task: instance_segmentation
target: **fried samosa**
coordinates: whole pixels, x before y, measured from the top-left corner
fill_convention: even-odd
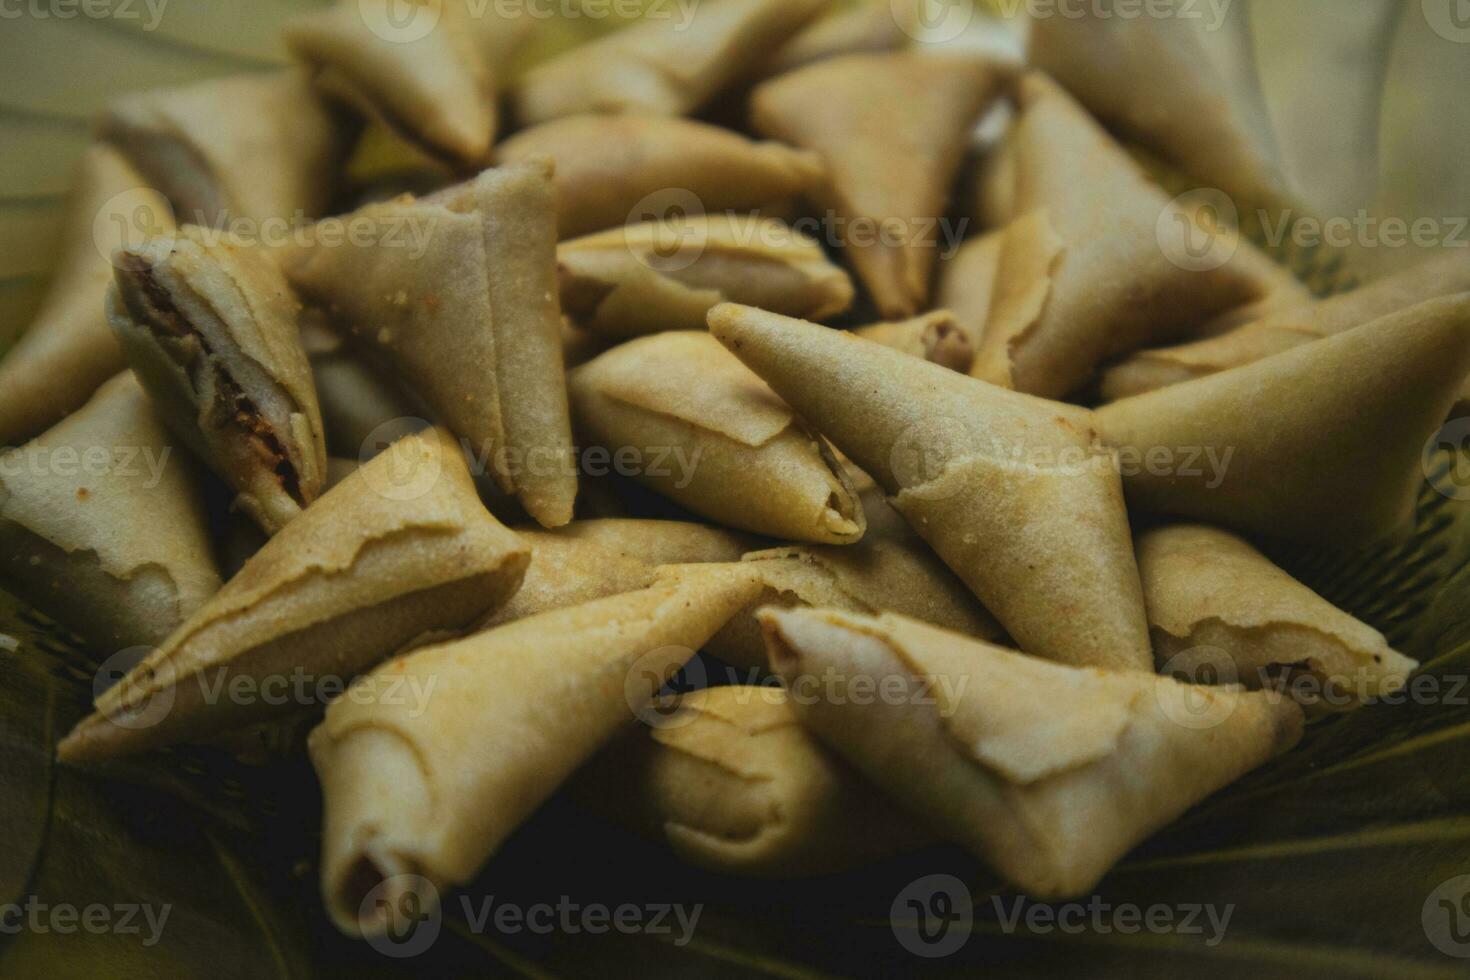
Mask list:
[[[756,544],[756,539],[711,526],[680,521],[624,519],[582,520],[551,531],[522,531],[520,537],[531,552],[531,563],[520,590],[487,623],[495,625],[651,586],[657,577],[657,566],[736,562]]]
[[[174,206],[177,222],[224,228],[244,220],[264,233],[263,221],[312,219],[324,212],[349,143],[340,121],[318,100],[303,72],[284,71],[208,80],[185,87],[156,89],[123,97],[109,107],[98,122],[98,137],[115,145]]]
[[[419,200],[405,199],[361,209],[350,220],[377,230],[364,245],[321,241],[286,262],[288,276],[305,297],[321,306],[362,345],[376,353],[487,466],[498,491],[515,498],[542,526],[560,526],[571,519],[577,489],[561,349],[562,324],[555,278],[555,192],[550,161],[543,158],[483,172],[476,180]],[[422,230],[416,246],[404,238],[402,228]]]
[[[964,369],[967,374],[974,365],[974,353],[981,345],[994,294],[1005,234],[992,232],[964,243],[953,256],[941,264],[937,302],[940,308],[952,311],[972,348],[971,364]]]
[[[385,664],[329,708],[324,723],[311,734],[310,749],[325,797],[322,870],[323,891],[332,920],[349,935],[374,935],[399,925],[401,890],[417,874],[440,890],[469,881],[509,834],[589,758],[650,706],[658,691],[719,626],[753,599],[760,589],[753,573],[736,564],[669,569],[669,577],[650,588],[535,616],[451,643],[422,649]],[[416,706],[385,696],[388,682],[433,687],[433,697]],[[387,902],[368,900],[381,884],[388,887]],[[432,905],[436,895],[415,895]]]
[[[1470,290],[1470,259],[1461,254],[1449,254],[1317,303],[1299,304],[1272,312],[1228,332],[1180,346],[1141,352],[1105,372],[1102,391],[1107,400],[1116,400],[1237,367],[1407,309],[1424,301]],[[1470,401],[1470,388],[1460,399]]]
[[[1292,203],[1271,136],[1272,126],[1255,80],[1227,78],[1210,59],[1197,19],[1184,15],[1179,5],[1166,1],[1158,12],[1139,17],[1118,16],[1110,1],[1071,14],[1031,18],[1029,63],[1053,76],[1104,123],[1153,150],[1193,178],[1236,197],[1242,208],[1279,208]]]
[[[779,687],[729,686],[696,691],[681,697],[676,709],[652,729],[630,732],[590,764],[576,786],[579,798],[596,812],[609,813],[652,837],[665,840],[681,860],[717,873],[779,879],[835,873],[929,843],[930,835],[920,823],[891,804],[861,776],[802,729],[789,703],[789,694]]]
[[[1217,523],[1243,531],[1343,547],[1368,543],[1408,529],[1422,483],[1421,455],[1426,442],[1442,424],[1470,371],[1470,293],[1434,300],[1337,335],[1238,368],[1112,403],[1094,413],[1102,439],[1119,450],[1130,504],[1149,511]]]
[[[1295,703],[1272,693],[1187,685],[1150,674],[1072,668],[1029,657],[894,615],[868,618],[830,610],[772,610],[761,613],[772,667],[791,691],[816,687],[821,697],[792,697],[789,704],[804,726],[942,836],[960,842],[1016,886],[1041,900],[1085,895],[1126,852],[1199,802],[1297,743],[1304,717]]]
[[[311,70],[313,82],[327,97],[342,101],[367,118],[375,120],[435,158],[459,168],[486,164],[498,125],[497,82],[503,71],[484,35],[496,31],[511,40],[523,34],[529,19],[498,16],[499,4],[475,9],[465,0],[422,0],[406,22],[392,8],[402,0],[341,0],[333,8],[296,17],[283,28],[286,46]]]
[[[751,96],[751,120],[758,133],[821,153],[829,173],[827,181],[813,190],[809,197],[844,223],[847,254],[885,319],[911,318],[927,306],[946,204],[969,136],[985,107],[998,92],[1002,75],[979,56],[941,56],[910,52],[850,55],[823,61],[762,84]]]
[[[173,231],[172,209],[112,147],[98,143],[82,153],[61,234],[60,260],[40,311],[15,346],[0,361],[0,446],[18,445],[34,437],[85,403],[101,385],[127,365],[106,321],[103,304],[114,271],[108,260],[115,249]]]
[[[84,407],[31,442],[0,457],[0,585],[82,636],[96,651],[109,655],[134,647],[152,647],[169,635],[217,591],[221,583],[211,548],[202,488],[192,461],[174,447],[133,375],[125,373],[104,384]]]
[[[1008,137],[1015,160],[1015,219],[1006,227],[995,291],[974,373],[976,377],[1032,394],[1060,399],[1084,385],[1104,361],[1166,337],[1179,337],[1195,325],[1268,294],[1275,281],[1260,281],[1261,264],[1231,258],[1250,246],[1229,230],[1204,226],[1199,212],[1172,201],[1069,96],[1044,76],[1030,75],[1019,84],[1020,115]],[[1185,250],[1201,247],[1200,256]]]
[[[1338,609],[1285,572],[1249,544],[1231,533],[1201,525],[1179,525],[1152,529],[1139,536],[1136,546],[1157,663],[1185,680],[1208,670],[1220,671],[1220,683],[1239,683],[1250,689],[1281,689],[1309,711],[1345,710],[1403,688],[1417,663],[1391,649],[1381,632]]]
[[[668,9],[590,43],[584,44],[531,69],[520,81],[512,95],[519,123],[528,126],[581,113],[623,113],[648,116],[685,116],[701,108],[734,83],[755,75],[768,56],[827,9],[830,0],[709,0],[693,6],[680,17]]]
[[[1088,411],[1004,390],[850,335],[748,308],[725,305],[711,312],[710,331],[838,448],[878,482],[893,505],[997,618],[1025,652],[1082,665],[1151,671],[1152,661],[1142,597],[1115,455],[1098,443]]]
[[[556,185],[559,202],[559,235],[563,240],[618,226],[730,210],[747,211],[784,203],[816,186],[826,173],[818,155],[773,142],[755,142],[726,129],[688,120],[633,116],[576,116],[528,129],[497,146],[496,155],[501,163],[513,163],[546,154],[556,159]]]
[[[898,50],[908,45],[909,36],[889,5],[864,3],[853,7],[836,8],[812,22],[783,45],[773,60],[764,66],[762,74],[772,77],[830,58],[854,53],[875,53]]]
[[[632,459],[632,478],[701,516],[730,527],[784,540],[843,545],[860,540],[866,527],[862,507],[846,475],[820,436],[807,427],[761,380],[706,332],[671,332],[631,341],[572,371],[568,382],[578,430],[617,459]]]
[[[467,627],[506,601],[518,587],[529,561],[529,550],[483,508],[459,447],[440,429],[405,438],[356,471],[266,544],[222,590],[96,703],[96,713],[81,722],[58,748],[62,760],[84,762],[130,754],[250,725],[281,712],[305,708],[414,641]]]
[[[855,292],[847,274],[829,261],[819,244],[777,219],[727,213],[624,226],[561,244],[558,251],[562,306],[580,327],[618,338],[668,331],[705,330],[708,311],[721,302],[736,302],[819,322],[848,310]]]
[[[108,319],[128,359],[167,425],[237,494],[236,504],[269,535],[277,532],[319,497],[326,479],[326,441],[316,392],[299,325],[300,305],[275,263],[259,248],[188,225],[175,236],[122,250],[116,258],[116,287],[107,297]]]

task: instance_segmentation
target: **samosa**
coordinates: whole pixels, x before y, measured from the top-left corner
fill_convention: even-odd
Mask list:
[[[762,613],[772,667],[790,691],[817,690],[821,696],[791,697],[790,705],[805,727],[938,833],[962,844],[1023,891],[1041,900],[1085,895],[1132,848],[1203,799],[1295,745],[1302,732],[1303,714],[1294,702],[1279,695],[1227,687],[1196,687],[1148,673],[1079,669],[1039,660],[894,615],[870,618],[829,610],[772,610]]]
[[[283,33],[287,48],[311,70],[313,83],[328,97],[342,101],[434,157],[459,168],[486,164],[498,126],[497,88],[505,73],[504,56],[531,24],[530,18],[501,16],[495,3],[477,10],[466,0],[422,0],[406,21],[394,7],[402,0],[342,0],[330,9],[300,15],[286,24]]]
[[[1424,478],[1420,458],[1426,442],[1441,426],[1470,372],[1470,295],[1436,299],[1354,329],[1250,364],[1106,405],[1094,414],[1101,439],[1119,449],[1129,502],[1141,509],[1216,523],[1247,532],[1337,546],[1359,546],[1408,530]]]
[[[108,294],[107,313],[114,332],[165,423],[238,494],[236,502],[266,533],[275,533],[318,498],[327,479],[325,434],[311,370],[302,342],[299,323],[300,304],[272,259],[253,245],[187,225],[177,235],[120,251],[116,258],[116,287]]]
[[[1175,525],[1151,529],[1138,537],[1136,547],[1157,662],[1180,679],[1195,679],[1209,670],[1218,673],[1217,683],[1239,683],[1250,689],[1281,689],[1312,712],[1345,710],[1403,688],[1417,662],[1391,649],[1381,632],[1337,608],[1284,571],[1245,541],[1226,531],[1201,525]]]
[[[77,412],[27,444],[0,457],[0,585],[79,634],[98,651],[111,655],[132,647],[152,647],[172,633],[219,589],[220,579],[211,546],[199,473],[185,453],[176,449],[134,377],[129,372],[108,382]]]
[[[314,219],[325,211],[348,146],[347,133],[339,119],[318,99],[304,73],[292,70],[208,80],[177,88],[162,88],[126,95],[109,106],[98,121],[98,137],[116,146],[149,182],[173,204],[177,222],[239,230],[240,222],[249,222],[263,240],[269,220],[289,222]]]
[[[127,365],[105,318],[103,303],[114,272],[109,260],[114,249],[173,231],[173,212],[164,197],[147,187],[140,176],[114,148],[98,143],[81,154],[61,236],[60,259],[39,312],[17,343],[0,361],[0,446],[18,445],[34,437],[85,403],[101,385]]]
[[[318,304],[366,348],[371,349],[429,406],[439,421],[467,442],[502,494],[514,496],[542,526],[559,526],[570,521],[577,488],[561,351],[562,324],[555,278],[555,194],[550,160],[540,159],[485,171],[473,181],[419,200],[407,198],[358,210],[349,220],[375,230],[359,242],[320,241],[286,262],[288,276],[305,297]],[[402,233],[405,228],[423,232],[416,246]]]
[[[665,841],[683,862],[719,873],[777,879],[832,874],[929,843],[930,835],[922,824],[893,805],[864,778],[802,728],[782,687],[726,686],[695,691],[680,698],[676,708],[652,728],[631,732],[594,760],[576,784],[577,796],[591,809],[623,820],[650,836]]]
[[[837,544],[860,541],[866,527],[862,507],[845,473],[826,444],[763,381],[706,332],[670,332],[642,338],[617,347],[573,371],[568,381],[578,430],[631,470],[630,477],[701,516],[733,528],[784,540]]]
[[[627,225],[560,244],[557,252],[563,309],[578,326],[613,337],[631,337],[665,331],[705,329],[708,310],[722,302],[736,302],[819,322],[846,311],[853,301],[854,288],[846,272],[831,263],[817,242],[775,218],[722,213]]]
[[[457,444],[439,429],[402,439],[346,479],[261,548],[229,583],[115,686],[97,698],[96,713],[79,723],[58,748],[62,760],[97,761],[241,728],[294,709],[308,709],[407,644],[464,629],[505,602],[517,589],[529,561],[529,550],[483,508]]]
[[[751,96],[751,120],[758,133],[821,153],[829,173],[827,180],[808,196],[842,222],[847,254],[882,315],[890,320],[912,317],[927,307],[934,264],[945,228],[941,221],[970,132],[1000,87],[1002,73],[978,56],[945,56],[910,52],[848,55],[823,61],[761,84]]]
[[[1077,664],[1151,671],[1152,657],[1116,457],[1098,442],[1089,411],[1005,390],[853,336],[748,308],[725,305],[711,312],[710,331],[842,452],[878,482],[894,506],[987,607],[1025,652]]]
[[[525,126],[582,113],[622,113],[650,116],[682,116],[692,114],[735,83],[753,76],[774,51],[827,9],[831,0],[706,0],[688,8],[689,14],[676,15],[672,7],[653,11],[642,20],[590,43],[580,45],[529,70],[515,88],[513,99],[518,121]]]
[[[942,309],[904,321],[878,323],[856,328],[852,331],[860,337],[962,373],[968,373],[976,353],[971,333],[962,327],[956,315],[947,309]]]
[[[1204,224],[1201,210],[1170,199],[1070,97],[1046,77],[1032,74],[1019,85],[1020,114],[1008,137],[1014,157],[1016,218],[1006,227],[995,291],[974,373],[977,377],[1024,392],[1058,399],[1077,391],[1105,361],[1153,342],[1185,335],[1192,327],[1270,293],[1278,279],[1263,277],[1264,263],[1235,257],[1251,248],[1231,229]]]
[[[566,118],[522,131],[496,147],[496,158],[505,165],[547,154],[555,159],[560,238],[567,239],[614,227],[652,220],[680,220],[728,210],[747,211],[783,205],[817,185],[826,175],[819,155],[774,142],[757,142],[720,127],[694,121],[656,117],[591,115]]]
[[[736,564],[670,568],[668,577],[649,588],[524,619],[454,642],[422,649],[386,663],[331,706],[309,743],[326,802],[321,881],[329,914],[341,930],[353,935],[375,935],[400,926],[410,901],[430,908],[440,890],[468,882],[503,841],[586,760],[649,709],[657,692],[723,622],[754,598],[760,588],[753,573]],[[433,685],[433,696],[416,705],[389,696],[389,679],[396,686]],[[413,875],[434,885],[432,894],[417,894]]]

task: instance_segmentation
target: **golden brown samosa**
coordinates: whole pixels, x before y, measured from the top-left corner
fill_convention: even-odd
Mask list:
[[[186,226],[177,235],[118,252],[115,286],[107,300],[108,321],[160,415],[178,437],[237,493],[236,505],[269,534],[276,533],[319,497],[326,479],[325,435],[315,387],[299,327],[300,304],[272,259],[254,246],[193,226]]]
[[[1132,17],[1120,16],[1108,0],[1063,16],[1039,16],[1031,19],[1029,63],[1053,76],[1104,123],[1153,150],[1193,178],[1239,199],[1241,209],[1290,205],[1292,200],[1271,137],[1271,123],[1259,90],[1224,76],[1209,58],[1198,18],[1182,16],[1183,8],[1166,0],[1158,13]]]
[[[566,239],[613,227],[651,220],[677,219],[728,210],[748,211],[786,202],[817,185],[826,173],[818,155],[773,142],[756,142],[723,128],[688,120],[653,117],[592,115],[571,117],[524,130],[496,147],[496,158],[502,163],[512,163],[547,154],[555,158],[560,237]]]
[[[758,540],[716,527],[681,521],[625,519],[579,520],[556,530],[520,531],[521,540],[531,551],[531,563],[520,590],[487,622],[495,625],[645,587],[656,581],[658,566],[737,562]]]
[[[387,656],[420,639],[465,628],[503,603],[518,587],[530,557],[527,548],[483,508],[458,446],[440,429],[405,438],[348,477],[256,553],[224,588],[96,703],[96,712],[77,726],[58,748],[64,761],[96,761],[239,728],[293,709],[308,708]]]
[[[967,241],[949,258],[941,264],[936,301],[940,308],[951,310],[974,350],[979,350],[989,315],[1004,242],[1003,232],[992,232]],[[974,365],[973,350],[971,362],[964,370],[968,373]]]
[[[628,476],[701,516],[730,527],[779,539],[835,544],[860,541],[866,527],[861,505],[846,474],[823,441],[754,374],[706,332],[672,332],[641,338],[611,350],[570,373],[569,385],[578,431],[624,464]]]
[[[961,373],[968,373],[974,359],[975,349],[970,332],[963,328],[955,314],[947,309],[942,309],[907,320],[872,324],[857,328],[852,332],[863,338],[920,358]]]
[[[984,603],[1026,652],[1075,664],[1151,671],[1152,656],[1116,457],[1097,441],[1089,411],[1008,391],[853,336],[748,308],[719,306],[710,315],[711,332],[883,488],[895,508]]]
[[[596,812],[608,813],[667,843],[679,858],[692,865],[725,874],[778,879],[830,874],[926,844],[930,836],[921,823],[892,805],[868,781],[802,729],[789,703],[790,695],[780,687],[728,686],[696,691],[680,697],[677,707],[652,729],[631,732],[590,763],[577,785],[578,797]]]
[[[848,256],[884,318],[899,319],[914,316],[928,305],[933,265],[946,228],[941,221],[970,132],[999,87],[1000,73],[979,56],[938,56],[911,52],[849,55],[820,62],[762,84],[752,95],[751,120],[757,132],[821,153],[829,178],[809,196],[843,222]]]
[[[313,82],[328,98],[339,99],[436,158],[458,168],[486,164],[498,124],[497,83],[504,77],[503,61],[531,24],[530,18],[501,16],[501,4],[475,7],[467,0],[421,0],[409,19],[402,18],[401,0],[341,0],[332,8],[298,16],[287,23],[282,34],[289,50],[311,69]]]
[[[436,892],[469,881],[509,834],[589,758],[650,706],[659,689],[725,620],[752,599],[759,589],[754,574],[738,565],[675,568],[654,587],[524,619],[452,643],[421,649],[386,664],[329,708],[324,723],[311,734],[310,750],[326,799],[321,883],[331,919],[346,933],[372,936],[398,925],[400,891],[414,874],[428,880]],[[387,683],[433,685],[433,696],[417,707],[386,696]],[[388,887],[387,902],[367,901],[381,884]],[[414,896],[432,903],[437,894]]]
[[[773,52],[828,8],[830,0],[708,0],[686,8],[658,7],[634,24],[566,52],[531,69],[517,84],[513,96],[518,121],[526,126],[581,113],[622,113],[650,116],[687,116],[733,84],[755,74]]]
[[[772,77],[833,57],[863,52],[874,53],[897,50],[907,45],[910,38],[889,4],[863,3],[855,6],[834,8],[792,37],[762,69],[763,76]]]
[[[39,312],[15,346],[0,361],[0,446],[18,445],[35,436],[86,402],[101,384],[124,369],[126,362],[105,318],[103,303],[114,272],[109,260],[114,249],[173,231],[172,209],[112,147],[98,143],[86,149],[79,162],[61,236],[60,259]]]
[[[1108,404],[1094,413],[1099,434],[1119,450],[1129,501],[1141,509],[1222,524],[1243,531],[1338,546],[1357,546],[1408,529],[1422,482],[1421,456],[1426,442],[1442,424],[1470,371],[1470,293],[1434,300],[1337,335],[1238,368]]]
[[[1102,395],[1111,401],[1237,367],[1401,311],[1432,298],[1470,291],[1470,257],[1451,253],[1316,303],[1299,303],[1285,308],[1266,311],[1264,315],[1225,333],[1183,345],[1140,352],[1105,372]],[[1461,399],[1470,400],[1469,391]]]
[[[125,96],[108,107],[97,124],[99,137],[115,145],[174,206],[177,221],[223,228],[249,222],[263,240],[266,236],[264,222],[310,220],[325,211],[348,143],[341,122],[319,101],[304,74],[294,70],[209,80],[178,88],[161,88]]]
[[[562,305],[571,319],[581,327],[618,338],[667,331],[705,329],[707,312],[721,302],[738,302],[818,322],[846,311],[855,294],[848,274],[830,262],[817,242],[777,219],[725,213],[627,225],[560,244],[558,252]]]
[[[50,430],[0,458],[0,584],[83,637],[97,651],[108,655],[162,641],[214,594],[221,584],[209,540],[202,488],[192,461],[173,445],[132,374],[122,374],[103,385],[85,406]]]
[[[1250,689],[1281,689],[1309,711],[1342,711],[1403,688],[1417,662],[1391,649],[1381,633],[1336,607],[1285,572],[1245,541],[1225,531],[1201,525],[1177,525],[1152,529],[1138,536],[1136,547],[1158,666],[1186,680],[1211,669],[1219,672],[1218,683],[1239,683]]]
[[[304,296],[323,307],[365,347],[374,351],[487,466],[498,490],[518,501],[542,526],[559,526],[571,520],[577,485],[566,398],[555,260],[555,193],[550,160],[540,159],[485,171],[473,181],[419,200],[406,198],[361,209],[349,220],[376,230],[363,244],[321,241],[289,260],[286,273]]]
[[[771,610],[761,614],[773,668],[791,691],[815,690],[818,694],[789,700],[802,724],[942,836],[960,842],[1017,887],[1038,898],[1067,898],[1087,893],[1129,850],[1194,805],[1298,742],[1303,716],[1295,703],[1276,694],[1221,687],[1194,687],[1148,673],[1077,669],[1029,657],[894,615],[870,618],[829,610]]]
[[[1104,361],[1159,339],[1180,336],[1199,323],[1267,294],[1276,280],[1261,281],[1261,264],[1231,257],[1248,246],[1232,230],[1203,226],[1199,210],[1171,200],[1067,94],[1045,77],[1032,74],[1019,85],[1020,114],[1009,135],[1015,168],[1014,219],[1006,228],[994,295],[974,373],[984,380],[1045,397],[1064,397],[1082,386]]]

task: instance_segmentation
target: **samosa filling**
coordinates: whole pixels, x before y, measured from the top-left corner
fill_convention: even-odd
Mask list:
[[[278,436],[254,403],[214,356],[207,338],[191,324],[156,278],[153,267],[142,257],[126,255],[122,259],[141,287],[141,297],[146,309],[133,311],[154,331],[186,343],[164,345],[174,359],[195,379],[200,370],[207,369],[213,371],[215,388],[228,409],[229,422],[240,431],[246,443],[267,470],[277,478],[285,492],[302,507],[307,506],[301,495],[299,476]],[[196,394],[201,386],[194,380]],[[192,351],[193,357],[186,357],[185,351]]]

